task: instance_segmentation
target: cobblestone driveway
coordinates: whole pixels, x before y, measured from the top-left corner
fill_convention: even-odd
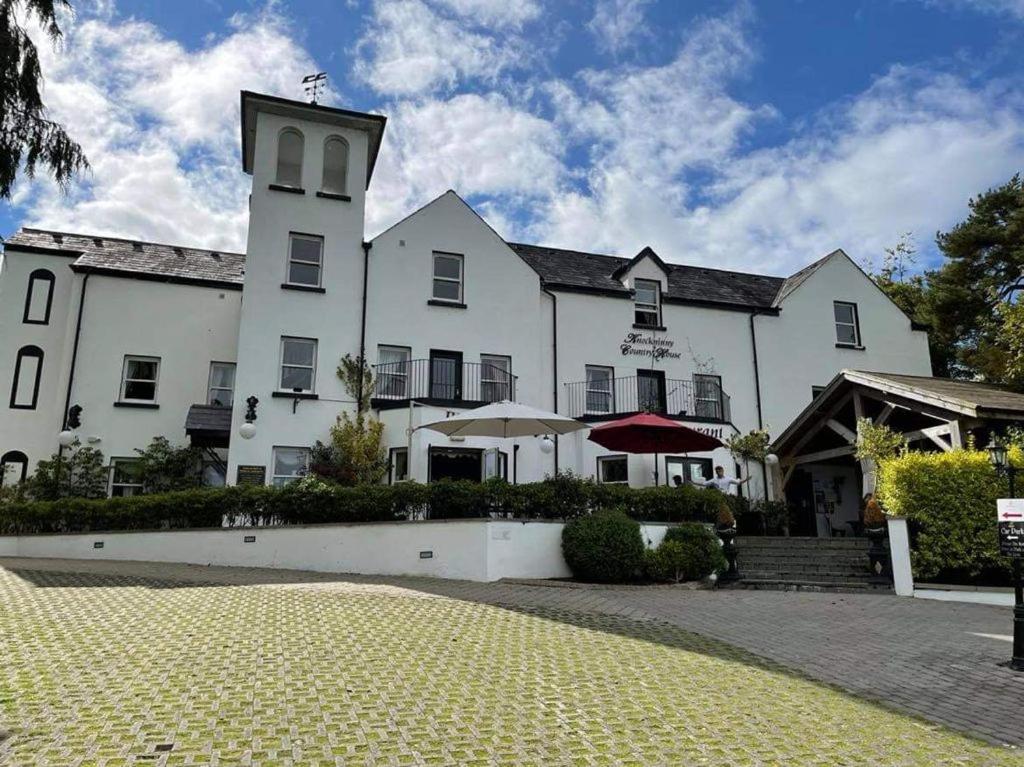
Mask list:
[[[919,603],[887,597],[847,597],[760,592],[710,593],[667,588],[598,590],[356,577],[129,563],[0,560],[0,726],[9,732],[0,747],[0,763],[23,765],[226,764],[379,765],[744,765],[777,764],[850,765],[1018,764],[1019,752],[988,744],[860,699],[733,646],[748,646],[793,668],[839,668],[878,680],[898,662],[921,660],[912,653],[886,657],[921,634],[912,627],[868,630],[878,614],[885,625],[917,616]],[[925,641],[941,668],[952,662],[941,653],[963,647],[969,664],[1004,657],[1010,646],[1001,640],[959,637],[964,624],[981,634],[1006,631],[1008,611],[990,608],[958,614],[959,605],[924,605],[948,625],[948,644],[932,643],[933,618],[926,618]],[[861,650],[875,662],[867,665],[837,636],[844,626],[859,637],[877,636]],[[1021,706],[1019,678],[997,667],[985,680],[1003,685]],[[828,664],[802,640],[837,646],[837,660]],[[813,616],[824,616],[830,628],[813,630]]]

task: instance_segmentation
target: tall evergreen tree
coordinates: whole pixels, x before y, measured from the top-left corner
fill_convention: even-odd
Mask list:
[[[45,166],[60,186],[65,189],[74,175],[88,167],[88,162],[80,146],[69,137],[61,125],[47,118],[39,90],[42,77],[37,48],[30,38],[23,24],[34,17],[55,45],[62,36],[57,20],[57,10],[71,8],[69,0],[0,0],[0,199],[9,199],[19,167],[31,178],[39,165]]]

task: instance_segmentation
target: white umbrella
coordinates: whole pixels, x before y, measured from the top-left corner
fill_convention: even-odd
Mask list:
[[[545,434],[565,434],[588,428],[587,424],[568,417],[519,404],[506,400],[467,411],[436,422],[425,424],[419,427],[434,430],[450,436],[471,436],[505,438],[535,436]]]

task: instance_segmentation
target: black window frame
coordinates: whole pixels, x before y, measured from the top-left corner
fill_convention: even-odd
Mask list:
[[[55,275],[50,270],[41,268],[31,271],[29,277],[23,315],[23,324],[39,325],[46,326],[50,322],[55,284]],[[29,318],[33,304],[34,287],[36,281],[48,281],[48,287],[43,320]]]
[[[44,352],[40,347],[33,345],[25,345],[18,350],[16,360],[9,403],[10,409],[23,410],[33,410],[37,409],[43,367],[45,356]],[[17,397],[22,371],[22,364],[25,357],[32,357],[38,359],[33,386],[33,392],[30,404],[17,404]]]
[[[9,450],[0,457],[0,486],[3,486],[7,473],[7,466],[10,464],[21,464],[21,476],[12,484],[17,484],[24,481],[27,476],[29,461],[27,454],[18,450]]]

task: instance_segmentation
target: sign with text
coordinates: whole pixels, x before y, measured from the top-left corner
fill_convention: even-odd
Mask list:
[[[1024,557],[1024,499],[997,499],[997,519],[1000,553],[1006,556],[1017,557]]]
[[[241,485],[264,485],[266,477],[266,465],[240,465],[237,467],[236,484]]]
[[[666,359],[681,359],[681,353],[674,350],[674,340],[656,337],[652,333],[634,332],[627,333],[620,345],[621,355],[626,356],[643,357],[655,360]]]

